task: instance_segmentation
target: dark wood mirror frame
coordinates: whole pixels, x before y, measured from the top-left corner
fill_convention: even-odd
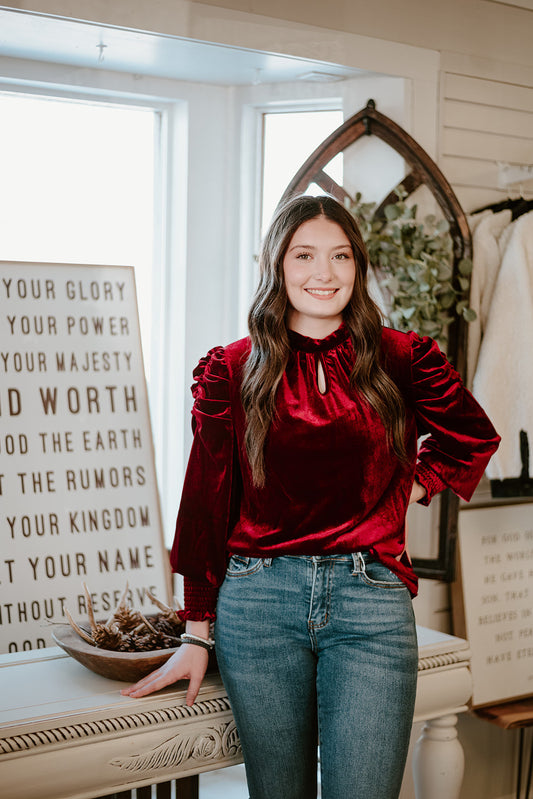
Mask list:
[[[414,139],[394,121],[377,111],[375,101],[369,100],[366,107],[348,119],[319,145],[294,176],[284,193],[281,202],[294,194],[303,193],[313,183],[342,202],[355,199],[323,170],[334,157],[362,137],[374,135],[381,139],[401,155],[409,169],[401,184],[409,196],[423,184],[432,193],[449,225],[453,243],[453,267],[456,274],[460,260],[472,257],[472,239],[466,216],[452,188],[436,164]],[[439,496],[438,555],[434,558],[413,557],[413,563],[416,573],[421,577],[450,581],[454,579],[459,499],[449,489]],[[464,377],[466,362],[466,323],[459,317],[449,327],[448,336],[447,356],[460,374]],[[375,212],[375,216],[383,218],[385,205],[396,201],[395,187],[383,200]]]

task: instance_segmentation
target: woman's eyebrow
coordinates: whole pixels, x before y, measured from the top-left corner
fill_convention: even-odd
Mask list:
[[[315,250],[317,246],[303,243],[299,243],[289,247],[288,251],[299,248],[311,249]],[[331,247],[332,250],[345,249],[351,249],[351,245],[348,244],[337,245]]]

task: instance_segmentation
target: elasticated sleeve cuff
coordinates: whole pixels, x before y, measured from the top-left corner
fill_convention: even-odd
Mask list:
[[[422,462],[418,462],[415,474],[415,478],[420,485],[424,487],[426,491],[426,495],[417,502],[417,503],[425,506],[429,505],[433,497],[447,487],[446,485],[439,476]]]
[[[212,620],[215,618],[215,612],[218,593],[218,588],[210,584],[202,582],[191,580],[185,576],[184,581],[184,596],[185,610],[178,611],[178,616],[184,621],[202,621],[207,619]]]

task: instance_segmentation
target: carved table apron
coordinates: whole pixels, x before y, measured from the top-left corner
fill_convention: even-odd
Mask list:
[[[85,799],[212,770],[242,762],[238,738],[226,694],[217,673],[206,676],[194,707],[186,707],[183,683],[138,700],[120,696],[122,684],[93,674],[56,647],[0,657],[0,795],[5,799]],[[464,711],[471,694],[470,656],[467,641],[419,627],[419,678],[414,720],[427,722],[413,756],[416,799],[457,799],[462,779],[464,754],[456,736],[456,714]]]

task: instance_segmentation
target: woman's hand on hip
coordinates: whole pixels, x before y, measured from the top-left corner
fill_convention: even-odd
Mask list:
[[[409,505],[410,504],[417,502],[421,499],[426,495],[426,490],[421,484],[414,480],[409,501]]]
[[[182,644],[176,652],[166,661],[164,665],[149,674],[133,685],[121,690],[122,695],[137,698],[147,695],[183,679],[189,679],[189,684],[186,696],[186,704],[190,706],[196,699],[208,665],[209,654],[207,650],[194,644]]]

